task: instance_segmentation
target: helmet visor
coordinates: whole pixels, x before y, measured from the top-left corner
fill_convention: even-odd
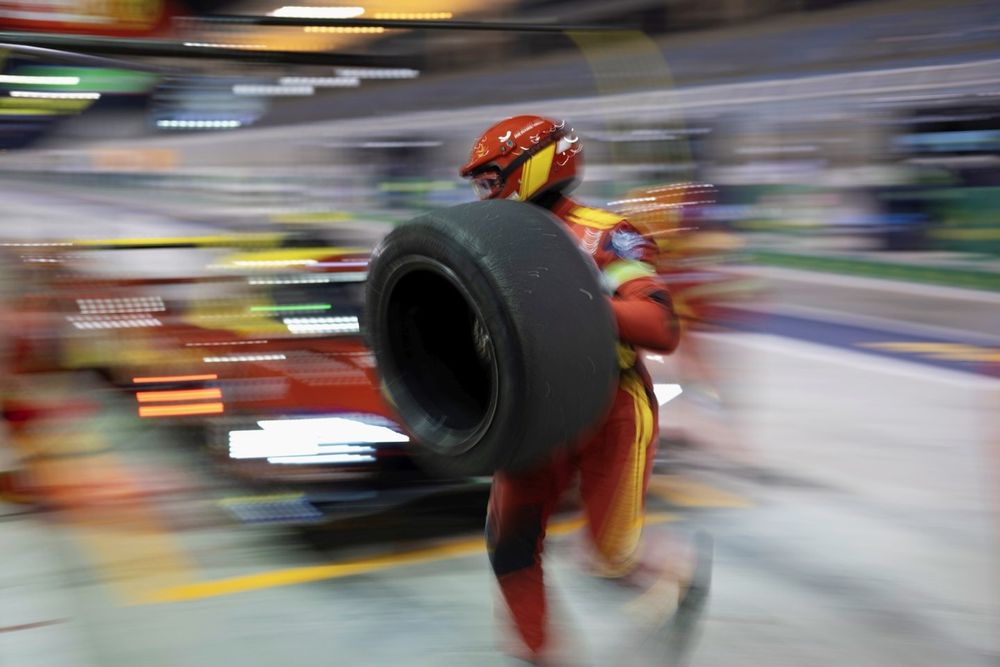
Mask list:
[[[482,200],[493,198],[502,190],[504,181],[499,169],[491,168],[473,175],[471,178],[474,189],[478,198]]]

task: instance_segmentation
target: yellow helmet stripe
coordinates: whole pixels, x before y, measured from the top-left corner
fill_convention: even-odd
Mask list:
[[[543,149],[525,163],[522,172],[519,190],[519,198],[526,201],[545,184],[550,174],[555,152],[555,144],[553,143]]]

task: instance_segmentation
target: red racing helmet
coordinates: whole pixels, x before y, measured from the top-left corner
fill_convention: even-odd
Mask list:
[[[567,192],[576,186],[582,163],[581,153],[582,147],[576,134],[565,123],[534,115],[522,115],[505,119],[486,130],[473,145],[469,161],[460,169],[460,176],[473,180],[479,199],[515,199],[527,201],[554,190]]]

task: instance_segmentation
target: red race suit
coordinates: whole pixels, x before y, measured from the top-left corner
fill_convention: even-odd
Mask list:
[[[563,220],[603,273],[619,333],[618,355],[621,375],[613,406],[606,420],[581,442],[564,450],[526,474],[495,474],[489,504],[486,536],[490,562],[520,638],[532,655],[541,653],[547,641],[547,616],[542,563],[543,542],[548,519],[564,491],[578,478],[588,534],[603,575],[614,577],[628,574],[636,564],[647,487],[654,457],[658,428],[658,406],[649,376],[637,353],[636,347],[667,354],[677,347],[680,328],[669,294],[655,276],[656,246],[625,219],[607,211],[586,207],[561,195],[546,207]]]

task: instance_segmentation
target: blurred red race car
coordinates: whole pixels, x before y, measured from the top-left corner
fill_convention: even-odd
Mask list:
[[[48,248],[10,249],[26,288],[9,307],[17,324],[9,344],[10,367],[21,389],[5,397],[4,408],[8,421],[45,418],[27,389],[33,374],[94,371],[133,397],[136,417],[183,433],[179,440],[206,446],[212,461],[229,475],[268,486],[293,484],[307,495],[295,517],[319,518],[330,511],[363,512],[471,482],[430,477],[413,463],[408,452],[409,438],[382,397],[372,357],[364,343],[359,324],[368,256],[365,247],[311,246],[285,234],[268,237],[169,239],[76,243]],[[120,266],[125,252],[183,252],[187,262],[195,248],[209,253],[203,273],[186,276],[109,276],[93,269],[111,259]],[[233,243],[245,246],[234,254]]]

